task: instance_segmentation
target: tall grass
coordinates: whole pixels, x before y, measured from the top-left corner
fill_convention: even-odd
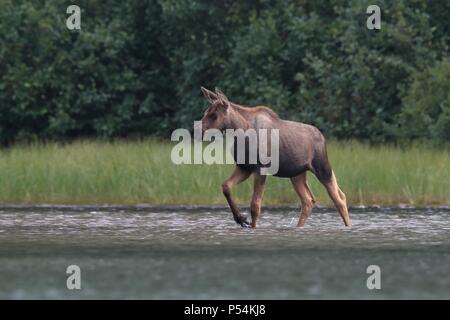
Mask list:
[[[64,145],[54,143],[17,146],[0,151],[0,203],[11,203],[98,204],[102,203],[121,204],[149,203],[156,204],[225,204],[220,186],[233,169],[233,165],[175,165],[171,162],[170,155],[173,144],[150,139],[138,142],[118,141],[114,142],[82,141]],[[350,204],[371,204],[390,205],[404,203],[416,205],[450,204],[450,151],[415,146],[404,150],[388,146],[372,147],[354,142],[331,142],[328,146],[329,156],[339,182]],[[299,201],[288,179],[268,177],[264,203],[269,204],[294,204]],[[251,178],[234,189],[233,193],[240,204],[249,203],[252,190]],[[331,204],[324,189],[312,174],[308,174],[311,187],[320,204]]]

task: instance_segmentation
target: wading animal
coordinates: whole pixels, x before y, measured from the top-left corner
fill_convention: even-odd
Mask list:
[[[227,129],[270,129],[279,129],[279,168],[275,176],[289,178],[301,202],[300,218],[297,226],[303,226],[311,213],[314,206],[315,200],[307,182],[306,171],[311,171],[324,186],[335,205],[346,226],[350,226],[351,222],[348,212],[345,195],[340,189],[337,183],[336,178],[328,160],[325,139],[321,132],[314,126],[298,122],[289,121],[280,119],[274,111],[265,106],[246,107],[230,102],[226,96],[218,89],[213,92],[201,86],[201,91],[210,104],[201,120],[203,133],[209,129],[217,129],[223,131]],[[222,184],[223,193],[231,209],[235,221],[243,227],[256,227],[257,220],[260,214],[266,175],[261,174],[261,164],[250,165],[237,163],[232,175]],[[233,187],[249,178],[252,174],[254,178],[254,184],[251,205],[251,225],[240,212],[232,196],[231,191]]]

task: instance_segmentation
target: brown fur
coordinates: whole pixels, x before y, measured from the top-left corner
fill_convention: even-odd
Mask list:
[[[351,225],[347,207],[345,195],[340,189],[328,160],[325,139],[321,133],[316,127],[306,124],[281,119],[273,110],[264,106],[246,107],[230,102],[226,96],[218,89],[213,92],[202,87],[201,90],[211,105],[206,111],[202,119],[202,127],[204,131],[212,128],[221,130],[230,129],[277,129],[279,133],[279,169],[275,176],[291,178],[293,186],[301,201],[302,207],[298,226],[303,226],[311,212],[315,202],[314,197],[307,183],[306,176],[306,171],[311,171],[325,187],[329,195],[335,204],[346,226]],[[232,176],[223,183],[223,192],[231,209],[234,218],[237,223],[243,226],[249,225],[244,216],[241,215],[231,195],[231,189],[236,185],[247,179],[250,175],[254,174],[254,191],[251,206],[252,225],[254,229],[260,213],[266,176],[260,174],[261,164],[237,164]]]

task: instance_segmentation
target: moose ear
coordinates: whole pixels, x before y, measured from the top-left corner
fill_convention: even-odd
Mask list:
[[[228,99],[225,95],[220,89],[216,87],[215,90],[217,97],[217,99],[221,101],[223,105],[224,105],[228,108],[230,105],[230,103]]]
[[[201,89],[202,92],[206,99],[211,103],[218,99],[216,94],[213,92],[207,89],[202,86]]]

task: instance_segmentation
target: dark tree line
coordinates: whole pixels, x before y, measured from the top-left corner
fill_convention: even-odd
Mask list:
[[[40,139],[64,140],[79,137],[135,137],[153,135],[168,136],[173,128],[192,126],[192,122],[200,117],[205,105],[198,88],[220,86],[231,100],[244,104],[267,104],[284,117],[314,124],[324,131],[326,135],[341,139],[354,138],[373,142],[427,140],[437,144],[445,144],[450,139],[450,86],[449,31],[450,1],[377,1],[382,13],[381,30],[367,30],[365,9],[373,2],[359,0],[335,1],[315,0],[233,1],[189,0],[75,1],[81,8],[81,31],[69,31],[66,26],[66,8],[72,1],[50,1],[0,0],[0,140],[2,144]]]

